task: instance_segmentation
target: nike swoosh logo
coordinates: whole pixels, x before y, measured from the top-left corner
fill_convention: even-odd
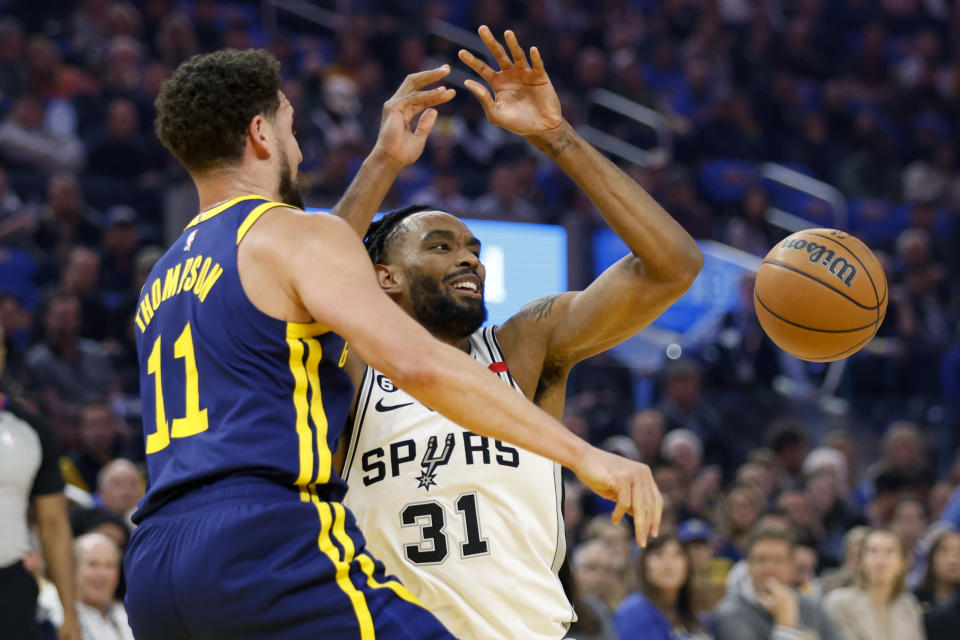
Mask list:
[[[413,405],[413,402],[404,403],[395,405],[383,405],[383,400],[381,397],[375,405],[375,409],[380,412],[386,412]]]

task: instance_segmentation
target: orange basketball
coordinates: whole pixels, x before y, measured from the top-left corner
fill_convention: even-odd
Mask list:
[[[870,249],[858,239],[844,232],[831,229],[809,229],[792,234],[773,248],[764,259],[757,274],[754,293],[755,308],[761,325],[766,333],[780,348],[801,359],[822,362],[838,360],[850,356],[868,343],[876,333],[884,318],[888,300],[888,288],[882,267]]]

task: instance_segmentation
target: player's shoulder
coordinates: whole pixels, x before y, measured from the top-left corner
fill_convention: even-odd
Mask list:
[[[307,212],[288,206],[279,206],[270,210],[256,221],[244,236],[243,243],[251,251],[259,256],[273,256],[279,260],[285,260],[302,251],[315,252],[326,246],[336,246],[348,237],[355,237],[355,232],[343,219],[329,214]],[[321,258],[324,253],[314,254],[315,259]]]

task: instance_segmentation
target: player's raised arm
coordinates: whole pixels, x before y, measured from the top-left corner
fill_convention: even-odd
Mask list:
[[[512,31],[505,32],[506,50],[485,25],[478,32],[499,66],[498,72],[464,49],[458,55],[493,90],[474,80],[466,80],[466,87],[477,96],[490,122],[524,137],[560,165],[594,203],[609,225],[629,247],[632,252],[607,270],[582,292],[573,292],[538,301],[515,316],[499,333],[507,340],[512,332],[522,336],[539,335],[546,342],[545,358],[570,365],[621,342],[648,325],[688,289],[702,266],[703,258],[693,239],[644,189],[589,144],[562,117],[560,103],[536,46],[529,50],[529,60]],[[527,331],[527,324],[537,323],[536,331]]]
[[[268,273],[287,294],[306,308],[314,319],[343,336],[366,362],[383,373],[417,399],[467,429],[521,447],[570,467],[597,493],[617,502],[616,518],[628,512],[634,515],[638,542],[644,544],[648,535],[658,533],[662,503],[648,467],[590,446],[503,383],[470,356],[431,337],[427,331],[392,302],[377,284],[371,263],[358,238],[345,222],[335,217],[304,214],[290,210],[279,210],[261,218],[243,242],[253,262]]]
[[[408,75],[392,97],[384,104],[377,142],[332,213],[347,220],[362,239],[373,217],[400,170],[416,161],[423,151],[426,140],[436,122],[438,114],[434,107],[451,100],[456,94],[454,89],[442,86],[428,90],[424,88],[445,78],[451,70],[448,65]],[[411,124],[419,116],[415,129]]]

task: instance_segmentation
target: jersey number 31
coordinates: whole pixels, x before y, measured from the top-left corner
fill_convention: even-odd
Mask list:
[[[403,527],[420,526],[421,542],[404,545],[405,556],[410,562],[419,565],[441,564],[449,555],[449,544],[445,533],[446,521],[444,508],[437,500],[407,504],[401,512],[401,523]],[[480,556],[489,554],[489,542],[482,537],[478,515],[477,496],[475,492],[460,494],[455,503],[457,512],[462,515],[467,540],[460,544],[460,556],[465,559],[474,556]]]

